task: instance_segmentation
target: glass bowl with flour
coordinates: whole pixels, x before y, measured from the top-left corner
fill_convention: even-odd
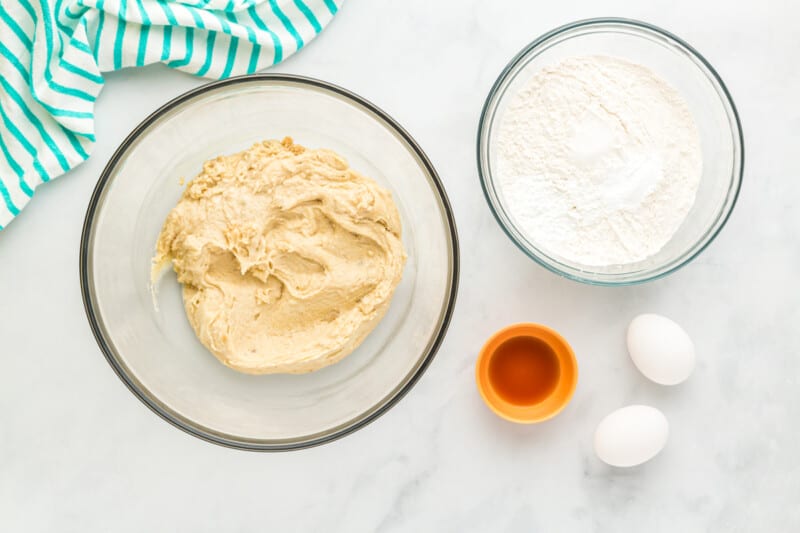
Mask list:
[[[487,201],[504,230],[519,247],[543,266],[569,278],[593,284],[616,285],[644,282],[669,274],[697,256],[718,234],[734,206],[742,178],[743,143],[740,123],[733,101],[715,70],[693,48],[668,32],[640,22],[618,19],[594,19],[566,25],[537,39],[511,61],[496,82],[484,106],[478,133],[478,167]]]

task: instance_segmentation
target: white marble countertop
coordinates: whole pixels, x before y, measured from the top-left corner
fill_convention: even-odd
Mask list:
[[[457,308],[447,338],[428,372],[408,396],[377,422],[335,443],[294,453],[260,454],[229,450],[197,440],[157,418],[122,385],[97,348],[84,315],[78,283],[78,246],[85,209],[98,174],[121,139],[163,101],[203,82],[159,66],[112,75],[97,105],[99,141],[89,162],[38,191],[32,204],[0,236],[2,299],[0,306],[0,530],[9,532],[430,531],[479,532],[800,531],[800,211],[795,204],[800,196],[800,73],[799,4],[791,2],[655,1],[383,1],[351,0],[318,40],[274,71],[315,76],[349,88],[382,106],[413,134],[437,166],[454,206],[462,247],[463,272]],[[692,264],[667,279],[637,287],[613,289],[584,286],[547,273],[518,251],[495,223],[479,188],[474,150],[477,121],[486,93],[503,66],[521,47],[546,30],[576,19],[606,15],[638,18],[665,27],[691,42],[715,65],[730,88],[743,119],[747,152],[745,181],[738,206],[720,237]],[[573,343],[582,375],[574,400],[558,418],[537,426],[517,426],[498,419],[482,403],[474,387],[473,362],[488,334],[515,321],[539,321],[558,329]],[[700,363],[690,381],[676,388],[662,388],[641,378],[626,355],[623,332],[630,318],[643,311],[661,312],[683,324],[696,341]],[[590,444],[596,423],[612,409],[631,403],[646,403],[662,408],[672,425],[666,450],[649,464],[629,470],[614,470],[595,459]]]

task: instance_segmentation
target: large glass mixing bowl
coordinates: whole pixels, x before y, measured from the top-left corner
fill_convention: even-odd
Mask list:
[[[479,126],[477,152],[480,178],[489,205],[499,223],[514,243],[528,255],[547,269],[574,280],[599,285],[626,285],[653,280],[671,273],[689,262],[707,247],[725,224],[735,204],[742,181],[744,150],[741,124],[731,96],[716,71],[695,49],[671,33],[646,23],[623,19],[592,19],[573,23],[554,30],[538,38],[513,58],[494,84],[485,103]],[[497,154],[494,133],[512,96],[539,70],[571,56],[604,55],[617,57],[646,66],[665,80],[683,96],[693,115],[700,134],[704,169],[694,205],[681,226],[668,243],[657,254],[635,263],[598,267],[578,264],[556,256],[540,246],[522,231],[507,207],[503,192],[494,174]]]
[[[388,409],[414,385],[433,358],[443,338],[453,310],[459,270],[457,236],[453,216],[441,182],[427,157],[406,131],[373,104],[345,90],[320,81],[292,76],[267,74],[248,76],[212,83],[185,94],[161,107],[130,134],[108,163],[93,194],[85,220],[80,255],[81,286],[88,318],[98,343],[116,373],[139,399],[169,422],[197,437],[222,445],[251,450],[285,450],[315,445],[335,439],[367,424]],[[197,339],[184,313],[180,286],[172,271],[160,283],[155,303],[149,287],[151,259],[161,226],[183,191],[179,179],[195,177],[204,161],[218,155],[241,151],[256,141],[290,136],[302,146],[330,148],[346,157],[351,166],[391,190],[402,217],[404,245],[409,258],[386,316],[358,349],[341,362],[312,373],[300,375],[244,375],[222,365]]]

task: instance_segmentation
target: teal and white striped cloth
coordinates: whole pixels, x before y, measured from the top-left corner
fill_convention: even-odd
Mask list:
[[[278,63],[300,49],[317,35],[338,11],[343,0],[0,0],[0,229],[8,224],[30,200],[37,186],[66,172],[88,158],[95,140],[94,103],[104,84],[102,73],[123,68],[160,62],[191,74],[217,79],[256,71]]]

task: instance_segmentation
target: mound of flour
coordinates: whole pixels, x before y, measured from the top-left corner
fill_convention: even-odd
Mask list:
[[[635,263],[655,254],[672,238],[693,205],[702,172],[700,137],[688,107],[678,92],[646,67],[613,57],[589,56],[568,58],[551,67],[540,69],[511,99],[500,120],[495,142],[497,175],[506,206],[521,231],[550,254],[588,267]]]

